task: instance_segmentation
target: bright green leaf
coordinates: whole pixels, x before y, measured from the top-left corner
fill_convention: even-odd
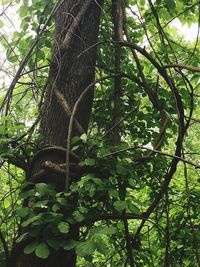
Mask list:
[[[80,138],[82,141],[86,143],[87,141],[87,135],[85,133],[81,135]]]
[[[43,242],[41,243],[36,247],[35,251],[35,255],[40,258],[43,259],[49,258],[48,257],[50,253],[49,248],[46,243]]]
[[[69,231],[69,224],[65,222],[61,222],[58,224],[58,228],[61,233],[67,234]]]

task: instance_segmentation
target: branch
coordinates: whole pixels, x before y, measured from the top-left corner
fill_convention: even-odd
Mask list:
[[[175,68],[186,69],[193,72],[200,72],[200,68],[198,67],[188,65],[178,64],[167,64],[169,65],[165,65],[162,67],[166,69],[169,68]]]
[[[93,223],[98,221],[107,220],[123,220],[123,218],[124,214],[123,216],[120,212],[120,214],[105,214],[95,215],[97,216],[93,215],[92,214],[91,218],[88,218],[82,223],[86,224],[84,223]],[[135,219],[144,220],[142,219],[146,218],[146,213],[139,214],[133,213],[126,213],[126,219],[131,220],[131,219]]]
[[[191,118],[188,116],[184,116],[187,118],[197,123],[200,123],[200,120],[192,117]]]
[[[112,16],[114,28],[114,40],[116,41],[115,45],[114,58],[114,63],[115,73],[120,73],[121,69],[121,46],[119,45],[119,41],[123,41],[123,11],[122,4],[121,0],[112,0]],[[117,126],[112,129],[114,129],[113,134],[113,144],[117,146],[120,142],[121,137],[120,136],[120,130],[119,126],[121,106],[121,95],[122,91],[121,76],[115,76],[114,81],[114,101],[113,120],[113,124]]]
[[[7,9],[12,5],[12,1],[4,8],[3,6],[3,10],[0,14],[0,16],[4,15],[5,14]]]
[[[153,106],[157,109],[160,114],[161,118],[160,129],[159,134],[157,138],[156,142],[154,146],[154,149],[158,149],[162,143],[166,130],[168,122],[168,116],[166,112],[163,108],[161,104],[160,105],[161,102],[157,94],[157,92],[150,87],[147,82],[140,63],[139,59],[135,50],[135,49],[132,48],[131,50],[138,69],[138,72],[141,78],[142,82],[142,86],[147,94]],[[126,26],[126,21],[124,24],[124,31],[128,42],[130,43],[130,39]]]
[[[179,131],[179,135],[176,142],[176,149],[175,154],[174,156],[170,155],[170,157],[173,157],[169,170],[166,174],[163,182],[161,188],[157,194],[156,194],[152,203],[146,211],[146,217],[141,223],[135,234],[134,239],[136,241],[142,229],[145,224],[146,220],[148,220],[148,219],[159,203],[162,198],[164,194],[167,190],[173,176],[176,171],[179,160],[185,161],[180,157],[183,143],[183,139],[185,132],[181,133],[183,132]],[[163,153],[167,156],[169,156],[169,154]],[[160,151],[157,151],[157,153],[160,153]],[[189,163],[188,161],[185,163]],[[193,163],[190,165],[194,165]]]
[[[123,34],[124,16],[125,12],[124,11],[125,6],[123,4],[123,0],[113,0],[112,3],[112,12],[114,28],[114,38],[117,42],[115,46],[115,73],[117,73],[121,72],[121,51],[122,49],[118,42],[123,41],[123,37],[124,33]],[[121,110],[121,99],[122,89],[121,76],[116,76],[114,79],[114,125],[115,125],[113,133],[113,144],[115,145],[119,145],[121,140],[120,131],[120,127],[119,127],[121,119],[120,120]],[[132,252],[130,237],[128,222],[126,215],[126,210],[122,210],[122,214],[124,225],[126,244],[127,252],[130,264],[131,267],[134,267],[134,262]],[[123,182],[119,177],[118,182],[118,183],[120,199],[124,201],[126,188],[124,185]]]
[[[152,64],[158,71],[163,78],[166,82],[171,90],[174,96],[175,100],[177,114],[179,122],[179,127],[180,137],[183,138],[185,132],[184,117],[184,109],[181,97],[174,83],[174,82],[169,76],[165,68],[162,67],[146,50],[135,44],[124,42],[120,42],[121,45],[127,47],[131,48],[136,50],[149,60]]]
[[[126,211],[124,210],[122,213],[124,225],[125,231],[126,243],[128,257],[127,255],[127,261],[129,258],[130,266],[132,267],[136,266],[134,264],[134,262],[132,250],[132,245],[131,243],[129,230],[128,219],[126,215]]]
[[[5,254],[6,264],[6,266],[9,266],[9,251],[8,246],[4,237],[1,231],[0,232],[0,239],[2,243]]]

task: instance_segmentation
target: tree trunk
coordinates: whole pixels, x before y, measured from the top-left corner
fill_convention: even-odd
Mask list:
[[[36,175],[40,172],[45,161],[50,161],[54,163],[65,163],[65,151],[70,115],[64,109],[60,99],[58,95],[63,96],[71,111],[73,106],[83,90],[94,81],[96,56],[96,46],[89,48],[97,42],[101,10],[103,0],[96,1],[69,0],[65,0],[57,12],[56,18],[55,42],[54,46],[51,65],[47,84],[41,123],[41,129],[43,136],[43,143],[47,147],[35,155],[30,169],[30,180],[35,183],[40,182],[51,182],[55,184],[58,191],[63,191],[65,177],[52,172],[47,172],[42,175]],[[74,250],[66,251],[51,251],[50,257],[46,260],[39,259],[34,254],[28,255],[23,254],[23,244],[16,246],[13,250],[10,267],[43,267],[47,266],[50,267],[75,266],[76,262],[76,255]],[[93,99],[93,88],[83,98],[76,113],[76,120],[83,130],[87,132],[89,117]],[[70,239],[78,239],[78,228],[75,224],[71,229],[69,236]],[[74,123],[72,135],[78,135],[79,133]]]
[[[50,71],[44,107],[44,112],[42,115],[42,122],[41,127],[43,131],[44,139],[44,143],[50,145],[56,145],[65,146],[68,128],[69,119],[61,106],[58,102],[52,90],[55,88],[60,91],[66,99],[68,104],[71,109],[83,90],[94,80],[96,55],[96,48],[89,48],[97,42],[100,15],[101,9],[100,5],[103,1],[90,1],[91,4],[73,33],[70,32],[71,30],[70,26],[77,20],[77,15],[83,7],[83,2],[87,2],[89,1],[66,0],[59,10],[56,17],[56,23],[55,44],[53,54],[52,63]],[[93,90],[91,89],[81,102],[77,111],[76,118],[84,129],[87,130],[89,117],[93,98]],[[70,40],[66,47],[63,47],[64,40],[67,39],[66,34]],[[74,130],[74,135],[78,132]]]

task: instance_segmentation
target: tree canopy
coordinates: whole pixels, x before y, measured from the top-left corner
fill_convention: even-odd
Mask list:
[[[200,266],[200,164],[199,160],[200,150],[199,114],[200,94],[199,82],[200,78],[199,56],[200,0],[87,0],[83,1],[67,0],[18,0],[10,1],[4,0],[1,5],[0,28],[1,77],[0,84],[0,200],[0,266],[10,266],[13,247],[23,244],[23,252],[45,261],[57,250],[74,251],[76,256],[76,266],[143,266],[184,266],[193,267]],[[58,148],[65,161],[52,162],[52,158],[57,152]],[[45,156],[39,170],[35,161],[41,154]],[[63,183],[58,185],[51,181],[55,178],[52,173],[63,179]],[[53,152],[47,145],[55,146]],[[70,235],[77,230],[78,235]]]

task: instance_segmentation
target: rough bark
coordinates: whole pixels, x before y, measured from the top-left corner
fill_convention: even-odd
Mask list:
[[[44,162],[49,161],[53,163],[65,163],[65,153],[66,143],[69,121],[69,116],[67,116],[62,104],[56,96],[55,90],[59,91],[64,97],[68,106],[71,110],[83,90],[94,80],[96,55],[96,47],[88,49],[97,42],[101,10],[103,0],[96,1],[92,0],[84,15],[78,22],[77,17],[84,5],[88,1],[76,0],[65,0],[56,15],[55,43],[52,55],[52,60],[48,78],[41,122],[41,129],[43,137],[43,145],[47,145],[51,148],[45,148],[35,156],[30,169],[30,180],[34,182],[51,182],[55,184],[58,191],[64,190],[64,175],[51,171],[44,171]],[[76,262],[76,255],[74,250],[68,251],[64,251],[60,250],[51,252],[51,256],[46,260],[42,260],[33,255],[24,255],[23,252],[24,243],[13,249],[10,266],[15,267],[38,267],[75,266]],[[88,124],[93,98],[93,89],[91,89],[81,102],[76,114],[76,119],[84,130],[87,131]],[[69,239],[78,239],[78,227],[73,225],[69,234]],[[70,33],[71,26],[77,18],[77,24],[73,29]],[[78,133],[74,125],[73,131],[73,135],[77,135]],[[68,42],[66,44],[66,38],[68,38]]]
[[[44,106],[44,112],[42,116],[42,122],[41,127],[43,131],[44,139],[44,143],[49,145],[59,145],[64,146],[66,141],[69,119],[66,115],[63,109],[56,98],[53,92],[54,87],[64,95],[70,108],[72,109],[81,92],[94,80],[94,74],[96,55],[96,48],[88,49],[97,42],[99,21],[101,8],[95,1],[90,1],[92,2],[86,13],[77,27],[76,31],[72,33],[71,40],[67,47],[63,48],[63,43],[72,23],[74,21],[82,6],[82,1],[66,0],[59,10],[56,19],[55,48],[54,48],[52,61]],[[83,128],[87,131],[88,122],[91,109],[93,94],[93,90],[90,90],[88,94],[85,96],[78,109],[76,118]],[[78,134],[75,130],[73,134]],[[101,4],[102,0],[97,2]]]

